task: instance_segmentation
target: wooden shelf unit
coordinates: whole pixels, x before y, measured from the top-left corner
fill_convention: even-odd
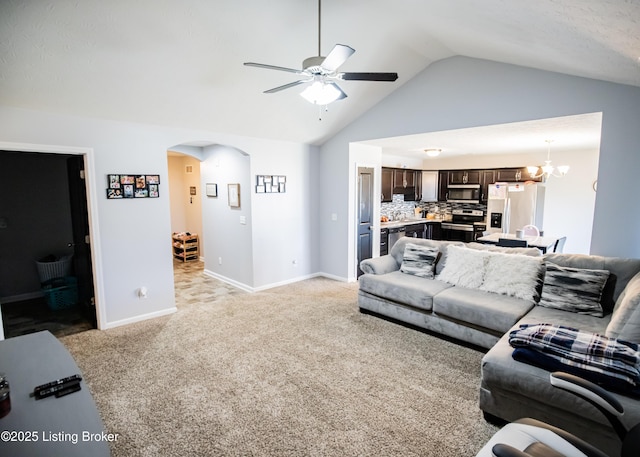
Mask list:
[[[174,258],[175,258],[183,262],[199,260],[199,244],[198,235],[172,234],[172,246]]]

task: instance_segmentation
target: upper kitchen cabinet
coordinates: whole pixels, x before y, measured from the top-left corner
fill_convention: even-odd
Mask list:
[[[389,168],[382,168],[381,175],[381,202],[392,202],[394,183],[394,170]]]
[[[442,202],[447,200],[448,189],[449,181],[449,175],[450,175],[449,171],[443,170],[438,172],[438,201]]]
[[[404,189],[410,187],[415,187],[416,183],[416,170],[400,169],[393,169],[394,175],[394,185],[395,189]]]
[[[521,167],[519,168],[504,168],[495,170],[496,174],[495,178],[496,182],[517,182],[534,181],[539,182],[543,179],[539,178],[531,178],[526,167]]]
[[[486,203],[488,200],[488,185],[495,183],[496,179],[495,180],[496,174],[496,170],[481,170],[481,192],[480,199],[481,203]]]
[[[480,170],[453,170],[449,172],[449,184],[455,185],[474,184],[480,184],[481,178],[481,174]]]

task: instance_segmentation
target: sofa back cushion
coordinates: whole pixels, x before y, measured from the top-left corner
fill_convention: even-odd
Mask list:
[[[506,254],[518,254],[535,257],[539,257],[543,255],[539,248],[533,247],[529,248],[519,247],[510,247],[498,246],[494,244],[488,244],[475,242],[467,243],[466,247],[473,249],[494,252],[498,252]]]
[[[640,273],[637,273],[628,283],[626,287],[617,300],[611,320],[606,330],[606,337],[615,338],[640,343]]]
[[[630,259],[579,254],[573,254],[553,253],[544,255],[545,261],[551,262],[557,265],[576,268],[585,269],[608,270],[610,274],[603,291],[601,303],[605,314],[612,312],[614,305],[627,284],[640,270],[640,259]]]

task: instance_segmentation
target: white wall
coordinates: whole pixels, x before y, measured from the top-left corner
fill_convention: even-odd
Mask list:
[[[202,234],[202,208],[203,190],[200,184],[200,160],[189,156],[171,156],[167,156],[168,164],[168,186],[170,198],[171,232],[187,232],[199,235],[200,254],[201,258],[204,251],[204,238]],[[192,196],[189,191],[191,187],[196,187],[196,195]],[[186,173],[186,166],[191,166],[192,173]]]
[[[208,132],[93,119],[0,107],[0,144],[30,144],[36,150],[52,146],[55,150],[90,151],[87,185],[92,196],[92,229],[98,309],[102,316],[101,327],[106,328],[173,312],[175,308],[172,253],[170,239],[171,227],[167,151],[173,145],[204,140],[214,143],[232,145],[233,149],[261,156],[260,163],[272,165],[259,171],[287,174],[290,169],[295,193],[281,206],[282,200],[273,200],[273,204],[287,220],[297,220],[300,215],[314,213],[314,204],[307,201],[316,179],[296,181],[294,174],[312,175],[312,165],[318,163],[308,146]],[[232,182],[230,174],[221,181],[219,201],[236,222],[219,239],[228,243],[235,238],[225,237],[227,233],[244,234],[239,245],[240,255],[236,256],[231,247],[224,254],[224,266],[233,267],[224,272],[232,280],[254,287],[263,286],[271,281],[284,282],[315,272],[312,260],[307,257],[318,243],[309,236],[315,229],[310,226],[312,218],[305,216],[283,232],[271,218],[260,217],[257,222],[251,221],[252,173],[258,171],[249,169],[248,164],[234,181],[241,182],[242,206],[240,211],[233,212],[228,209],[225,183]],[[107,175],[119,173],[144,174],[160,174],[160,198],[114,200],[106,200],[105,193]],[[280,264],[289,263],[294,254],[287,254],[288,259],[280,259],[278,245],[283,237],[296,247],[295,256],[300,256],[299,267],[293,272]],[[254,265],[251,250],[253,233],[260,233],[266,244],[272,244]],[[215,228],[210,235],[205,225],[203,232],[206,256],[209,242],[218,238]],[[148,287],[148,299],[139,299],[135,291],[142,286]],[[247,211],[248,226],[241,226],[237,218],[241,211]],[[260,283],[255,283],[253,276],[260,276]],[[203,213],[208,214],[203,200]],[[202,186],[198,190],[201,196],[204,190]],[[214,220],[208,224],[216,228]],[[217,260],[216,250],[212,259]],[[276,271],[263,273],[271,268]]]
[[[598,177],[599,181],[590,251],[594,254],[640,258],[640,242],[633,227],[640,227],[640,214],[637,201],[630,201],[628,195],[635,195],[637,171],[640,167],[640,131],[637,127],[640,119],[640,88],[615,84],[465,57],[454,57],[434,63],[324,144],[321,148],[321,179],[333,178],[337,184],[322,203],[323,216],[320,222],[320,244],[334,249],[322,251],[321,271],[345,278],[350,276],[353,262],[348,246],[350,237],[356,236],[349,231],[348,218],[356,218],[353,203],[342,198],[355,183],[351,178],[347,156],[350,143],[364,140],[463,128],[598,112],[603,113],[600,159]],[[334,223],[324,216],[332,210],[342,216]],[[625,223],[620,223],[620,214],[627,209]]]

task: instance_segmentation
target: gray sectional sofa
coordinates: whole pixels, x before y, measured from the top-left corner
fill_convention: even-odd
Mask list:
[[[513,359],[513,348],[509,343],[509,332],[524,324],[551,324],[567,326],[640,344],[640,260],[569,254],[549,254],[542,256],[536,248],[501,248],[473,243],[464,243],[405,238],[399,240],[387,255],[363,261],[360,266],[364,273],[359,279],[358,305],[361,311],[383,316],[478,346],[488,350],[483,358],[479,403],[487,418],[511,421],[524,417],[533,417],[563,428],[583,438],[612,455],[619,451],[618,439],[606,420],[591,406],[585,404],[573,395],[554,388],[549,384],[549,371]],[[601,317],[596,309],[581,309],[563,308],[562,298],[555,295],[551,271],[551,264],[557,269],[592,270],[604,275],[599,302]],[[625,407],[625,422],[632,425],[640,421],[640,397],[613,393]],[[430,250],[434,263],[419,258],[417,262],[407,252],[418,249]],[[433,271],[426,275],[416,274],[416,265]],[[579,304],[591,302],[591,296],[577,297]],[[481,268],[490,264],[495,266],[494,270]],[[531,275],[537,264],[539,273]]]

